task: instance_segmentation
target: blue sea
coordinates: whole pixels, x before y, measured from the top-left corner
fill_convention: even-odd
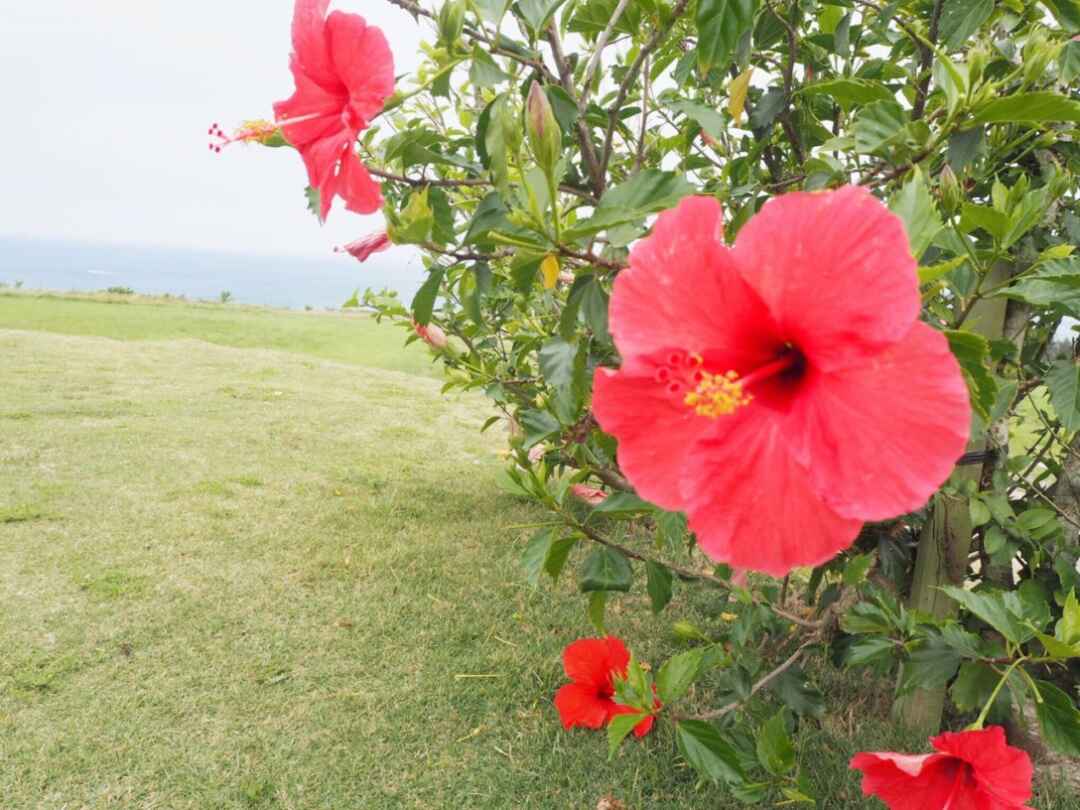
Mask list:
[[[0,283],[12,286],[21,281],[23,288],[59,291],[95,291],[122,286],[143,294],[168,294],[196,299],[219,300],[222,291],[228,291],[235,302],[286,308],[339,308],[357,289],[395,289],[407,303],[422,283],[424,272],[416,252],[400,248],[375,255],[362,265],[345,253],[318,259],[248,255],[158,247],[129,246],[26,239],[0,238]]]

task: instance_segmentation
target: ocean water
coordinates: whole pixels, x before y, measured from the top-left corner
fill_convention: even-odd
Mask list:
[[[184,296],[194,299],[218,300],[222,291],[229,291],[234,302],[295,309],[340,307],[358,289],[394,289],[408,302],[422,283],[425,275],[417,253],[407,248],[397,248],[375,255],[362,264],[346,254],[331,254],[325,259],[258,256],[156,247],[91,244],[61,241],[0,238],[0,283],[12,286],[21,280],[24,288],[60,291],[96,291],[114,287],[128,287],[138,293]]]

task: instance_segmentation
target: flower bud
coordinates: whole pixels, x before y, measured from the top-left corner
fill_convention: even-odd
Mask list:
[[[979,46],[970,50],[968,54],[967,63],[969,82],[969,86],[974,87],[978,85],[982,78],[985,68],[989,61],[989,52],[987,48]]]
[[[1056,59],[1061,46],[1050,41],[1043,29],[1036,29],[1029,37],[1023,48],[1023,69],[1025,82],[1031,84],[1038,83],[1042,78],[1050,62]]]
[[[689,622],[681,619],[673,624],[672,629],[676,637],[685,641],[710,640],[696,626]]]
[[[451,2],[446,2],[440,11],[438,17],[439,42],[452,50],[460,37],[464,24],[465,6],[463,0],[455,0]]]
[[[526,130],[531,148],[535,158],[542,169],[550,176],[561,153],[562,134],[545,92],[538,82],[533,80],[527,101],[526,118]]]
[[[448,340],[444,331],[434,323],[430,323],[426,325],[415,323],[414,330],[419,337],[431,347],[437,351],[442,351],[448,346]]]
[[[950,166],[946,163],[939,174],[941,205],[947,215],[951,216],[958,212],[961,206],[963,195],[958,179]]]
[[[584,502],[590,506],[595,507],[602,503],[607,497],[607,493],[600,489],[581,484],[574,484],[569,489],[570,493],[576,498]]]

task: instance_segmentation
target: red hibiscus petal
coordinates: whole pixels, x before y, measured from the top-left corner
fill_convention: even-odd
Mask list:
[[[383,201],[380,185],[373,180],[370,174],[359,158],[351,151],[351,144],[341,162],[339,193],[345,201],[347,209],[356,213],[369,214],[380,209]]]
[[[326,33],[326,13],[330,0],[296,0],[292,25],[292,43],[296,61],[303,71],[315,81],[330,89],[338,83],[329,52]]]
[[[786,429],[795,457],[808,472],[813,487],[833,510],[845,517],[879,521],[920,508],[947,478],[966,445],[970,424],[969,398],[962,374],[943,334],[917,321],[905,338],[865,362],[830,373],[810,370],[794,402]]]
[[[614,284],[610,308],[611,331],[624,361],[672,347],[704,355],[710,349],[726,368],[753,368],[770,359],[779,343],[762,302],[740,278],[727,248],[720,242],[721,205],[711,197],[687,197],[677,207],[660,215],[649,237],[639,242],[630,253],[630,267],[619,274]]]
[[[812,365],[829,371],[878,353],[885,346],[902,338],[918,315],[920,304],[915,263],[902,222],[863,188],[848,186],[832,192],[794,192],[771,199],[739,232],[732,252],[742,276],[764,301],[784,337],[800,348]]]
[[[999,806],[1004,810],[1015,810],[1031,799],[1033,768],[1029,755],[1022,750],[1008,745],[1004,731],[1000,726],[992,726],[982,730],[955,733],[947,732],[932,739],[931,743],[937,750],[961,759],[972,767],[979,787],[997,801],[998,805],[982,805],[995,810]]]
[[[394,65],[391,49],[382,31],[377,27],[367,25],[361,16],[334,10],[327,20],[330,55],[337,75],[348,89],[352,109],[363,118],[364,125],[382,110],[386,99],[394,92]]]
[[[595,690],[582,684],[572,683],[561,687],[556,694],[554,702],[564,728],[581,727],[596,729],[602,728],[608,721],[611,701],[600,697]]]
[[[592,688],[594,692],[611,694],[613,690],[612,677],[613,673],[624,674],[628,665],[630,656],[625,646],[619,639],[608,637],[600,639],[589,638],[577,640],[566,646],[563,655],[564,670],[568,678],[575,683]]]
[[[344,127],[341,117],[341,112],[348,100],[342,87],[339,92],[329,90],[306,75],[294,56],[291,65],[296,87],[294,94],[287,100],[275,103],[272,108],[278,121],[315,115],[319,117],[282,127],[283,133],[290,144],[301,150],[314,142],[331,136],[344,134]]]
[[[957,770],[955,763],[950,763],[949,758],[941,755],[911,756],[887,752],[857,754],[850,762],[850,767],[863,772],[862,790],[865,796],[876,796],[892,810],[931,810],[937,808],[945,808],[954,792]]]
[[[667,382],[658,381],[654,376],[660,366],[642,358],[632,368],[629,364],[618,372],[603,368],[597,369],[594,379],[593,412],[602,428],[619,438],[617,454],[620,467],[633,483],[640,496],[673,512],[683,510],[684,502],[679,487],[686,456],[693,444],[716,428],[714,421],[698,415],[682,401],[685,391],[670,393]]]
[[[717,420],[727,429],[694,445],[687,459],[681,485],[690,527],[696,533],[699,546],[711,559],[781,577],[797,566],[814,566],[826,561],[855,541],[862,522],[843,518],[830,509],[811,486],[808,473],[792,458],[782,435],[781,419],[752,406],[741,415],[734,415]]]

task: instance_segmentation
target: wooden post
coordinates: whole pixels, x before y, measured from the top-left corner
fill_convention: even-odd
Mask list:
[[[944,585],[962,585],[968,570],[972,531],[968,498],[938,493],[933,503],[932,513],[920,535],[908,607],[943,619],[957,614],[957,605],[939,589]],[[936,733],[940,727],[946,692],[945,686],[937,689],[919,690],[894,700],[893,717],[904,726],[928,735]],[[963,326],[989,339],[1002,337],[1006,318],[1006,298],[988,298],[977,301]],[[1010,278],[1010,265],[1000,262],[992,268],[983,282],[983,287],[994,287]],[[980,482],[982,468],[980,464],[955,469],[951,481],[961,484],[966,481]],[[973,434],[967,448],[969,452],[985,450],[987,445],[985,430]]]

